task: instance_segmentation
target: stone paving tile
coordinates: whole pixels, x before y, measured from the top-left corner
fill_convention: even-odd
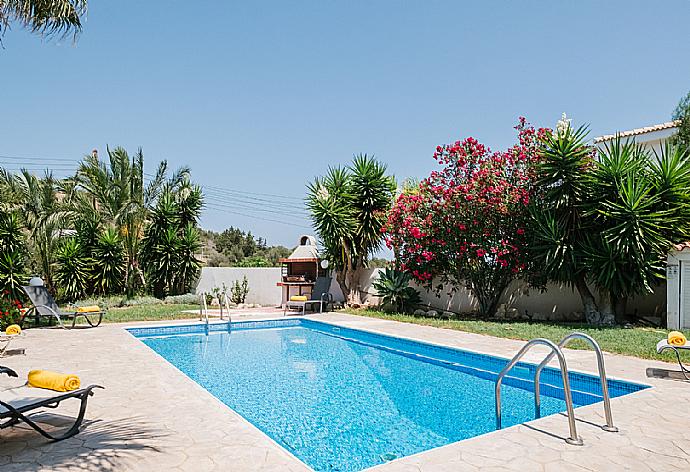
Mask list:
[[[27,355],[2,358],[0,364],[15,368],[24,379],[30,368],[43,368],[78,373],[85,384],[97,383],[107,387],[97,391],[89,402],[88,421],[80,435],[60,443],[49,443],[26,427],[19,426],[0,431],[0,470],[5,471],[72,471],[76,470],[149,471],[305,471],[310,469],[118,326],[105,325],[95,329],[67,331],[52,329],[30,330],[22,341]],[[604,422],[601,404],[576,409],[578,432],[586,443],[583,447],[568,446],[562,439],[568,432],[566,416],[555,415],[396,460],[370,469],[374,471],[522,471],[647,471],[690,470],[690,383],[646,378],[646,367],[673,369],[671,364],[606,354],[608,376],[649,384],[655,388],[612,400],[613,417],[620,433],[607,433],[598,427]],[[510,358],[524,342],[342,314],[313,315],[311,318],[344,326],[436,343]],[[570,370],[595,373],[595,360],[592,352],[566,350]],[[56,425],[66,424],[65,416],[74,414],[78,405],[66,405],[41,415],[41,419]],[[535,348],[524,360],[539,362],[547,351]],[[276,316],[272,313],[255,313],[251,317],[262,318]],[[0,389],[11,384],[12,380],[0,377]],[[150,325],[155,323],[143,322],[130,325]]]

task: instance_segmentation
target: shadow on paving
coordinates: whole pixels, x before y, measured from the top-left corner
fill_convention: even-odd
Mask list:
[[[102,420],[85,421],[79,434],[66,440],[58,442],[48,441],[26,425],[19,425],[0,432],[0,456],[10,453],[12,466],[21,464],[32,469],[39,466],[49,470],[59,470],[66,468],[73,470],[126,470],[127,466],[141,457],[143,451],[156,453],[161,451],[154,445],[163,437],[170,435],[154,427],[143,417],[130,417],[116,420],[100,421]],[[59,431],[70,427],[74,419],[66,416],[42,413],[30,416],[33,420],[50,431]]]

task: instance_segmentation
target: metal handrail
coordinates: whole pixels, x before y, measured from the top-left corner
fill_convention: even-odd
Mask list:
[[[597,358],[598,371],[601,383],[606,423],[602,428],[606,431],[613,432],[617,432],[618,428],[613,424],[608,387],[603,354],[597,342],[590,336],[584,333],[578,332],[574,332],[564,337],[558,344],[558,347],[562,349],[574,339],[582,339],[588,342],[595,351]],[[535,372],[534,388],[535,390],[535,413],[537,418],[541,417],[540,410],[540,376],[543,369],[553,358],[555,352],[551,351],[548,355],[538,366]]]
[[[231,313],[229,303],[230,303],[227,294],[224,294],[224,302],[227,312],[229,326],[232,321],[231,317]]]
[[[570,435],[566,440],[567,443],[573,445],[582,445],[583,441],[577,434],[570,386],[568,376],[567,364],[564,356],[560,348],[550,340],[542,338],[535,338],[526,343],[503,369],[499,374],[496,381],[495,392],[495,399],[496,421],[497,429],[501,429],[501,397],[500,393],[502,381],[506,374],[511,370],[530,348],[536,345],[543,345],[549,347],[554,355],[558,356],[564,388],[564,395],[566,404]]]
[[[200,305],[200,321],[203,321],[203,317],[205,317],[206,325],[206,326],[208,330],[209,321],[208,312],[208,308],[206,300],[206,294],[202,292],[201,296],[202,300],[202,302]]]

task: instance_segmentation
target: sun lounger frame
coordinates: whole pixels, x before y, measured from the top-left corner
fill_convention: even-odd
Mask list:
[[[57,395],[53,397],[37,400],[36,402],[20,406],[16,408],[9,403],[4,402],[0,399],[0,405],[4,407],[7,411],[0,413],[0,430],[10,427],[22,422],[26,424],[46,438],[52,441],[60,441],[71,437],[77,434],[82,423],[86,412],[87,406],[88,398],[93,395],[93,390],[97,388],[105,388],[98,385],[91,385],[85,388]],[[36,423],[30,419],[27,413],[40,408],[57,408],[61,402],[73,398],[79,399],[81,402],[79,413],[73,424],[65,433],[58,435],[53,435],[42,428]],[[9,368],[0,366],[0,374],[4,373],[12,377],[17,377],[16,372]]]

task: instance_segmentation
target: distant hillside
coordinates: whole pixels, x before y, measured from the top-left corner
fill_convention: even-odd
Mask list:
[[[231,266],[244,267],[270,267],[279,265],[279,259],[288,257],[292,250],[283,246],[268,246],[264,238],[256,237],[250,232],[245,232],[238,228],[231,227],[219,233],[209,230],[201,230],[202,251],[197,256],[206,266],[219,267]]]

